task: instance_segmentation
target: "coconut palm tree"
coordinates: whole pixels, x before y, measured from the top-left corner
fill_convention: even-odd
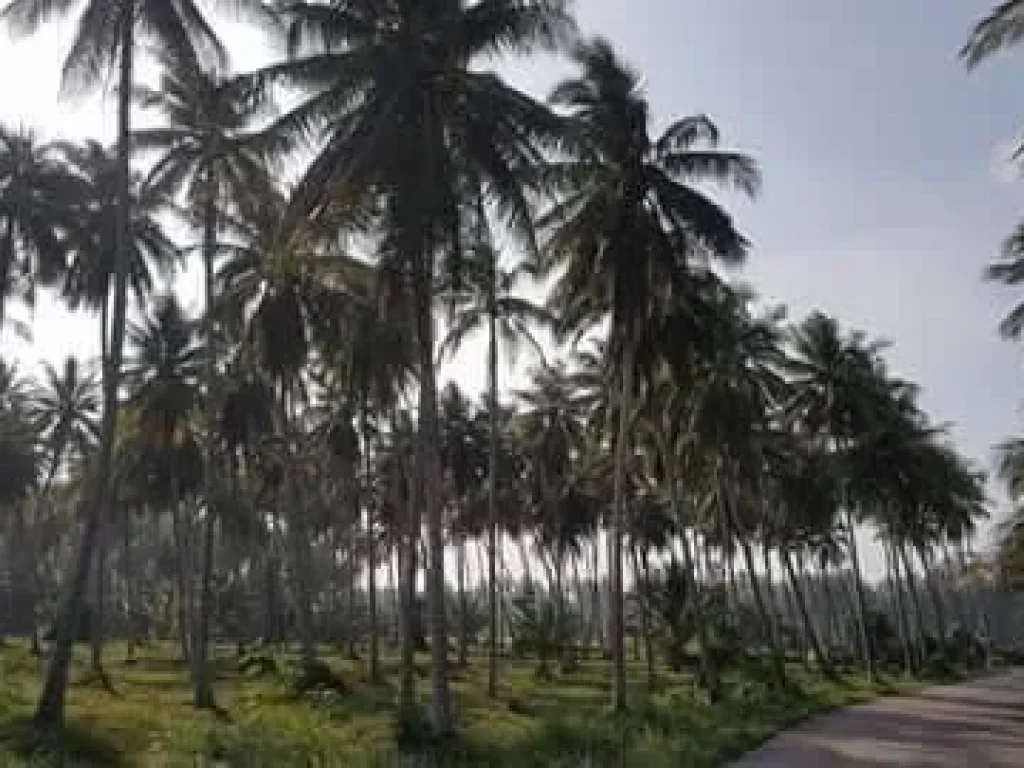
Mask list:
[[[0,360],[0,504],[11,527],[5,533],[7,548],[5,558],[9,564],[9,576],[11,583],[27,584],[32,566],[31,547],[23,547],[26,536],[25,506],[28,499],[38,488],[44,460],[31,412],[31,387],[29,381],[21,375],[14,366]],[[4,628],[0,626],[0,644],[3,640]],[[7,607],[13,609],[13,603]]]
[[[217,353],[214,330],[214,280],[220,218],[260,202],[272,185],[268,163],[270,155],[283,149],[283,143],[253,129],[254,123],[267,114],[267,99],[249,80],[224,79],[213,72],[168,62],[158,90],[139,90],[141,105],[161,113],[162,126],[137,132],[132,138],[136,148],[160,153],[151,174],[152,184],[187,196],[189,217],[201,232],[205,298],[204,331],[207,358],[203,382],[207,393],[206,500],[214,499],[214,442],[217,408],[214,390]],[[215,707],[207,656],[207,635],[212,596],[210,590],[215,519],[210,513],[205,522],[199,617],[194,644],[194,703],[199,709]]]
[[[88,369],[84,372],[77,358],[68,357],[60,371],[49,364],[44,364],[44,383],[33,396],[33,412],[39,433],[43,438],[46,448],[48,467],[43,487],[44,495],[51,486],[59,470],[66,461],[86,458],[95,447],[99,438],[98,420],[100,411],[99,381]]]
[[[638,74],[621,61],[609,43],[599,39],[578,44],[573,56],[581,74],[558,85],[549,100],[567,111],[576,136],[584,148],[580,156],[547,168],[544,175],[562,183],[562,199],[538,222],[545,234],[545,270],[560,273],[551,299],[568,328],[584,328],[610,317],[610,346],[618,384],[614,508],[611,551],[613,704],[620,708],[626,705],[626,687],[623,636],[622,542],[625,501],[625,470],[628,452],[628,425],[632,408],[637,340],[642,325],[664,311],[666,299],[682,290],[691,261],[716,258],[732,264],[744,260],[746,243],[720,205],[694,185],[705,180],[725,183],[753,195],[761,182],[755,163],[745,155],[717,150],[718,130],[705,116],[676,121],[657,139],[650,135],[650,109]]]
[[[218,37],[195,0],[170,3],[159,0],[10,0],[0,13],[0,17],[16,34],[30,34],[52,18],[65,17],[80,9],[75,37],[63,64],[63,81],[65,90],[88,90],[101,84],[108,74],[116,70],[118,96],[116,241],[110,349],[104,374],[104,411],[94,503],[83,527],[80,549],[70,581],[66,610],[59,625],[52,659],[35,717],[39,725],[52,726],[62,722],[72,636],[93,554],[101,513],[111,495],[111,466],[117,417],[117,400],[125,334],[127,286],[131,244],[131,102],[135,84],[136,56],[140,45],[153,44],[176,61],[197,66],[209,60],[224,65],[227,55]],[[234,7],[258,13],[264,5],[256,0],[235,0]]]
[[[0,126],[0,327],[9,320],[6,303],[13,297],[32,303],[36,284],[49,284],[59,278],[64,266],[65,249],[62,239],[64,232],[74,224],[73,207],[82,190],[74,177],[67,171],[58,145],[40,141],[29,129],[13,130]]]
[[[461,285],[449,295],[449,329],[441,345],[442,353],[458,349],[470,335],[486,328],[488,341],[487,353],[489,430],[487,507],[488,511],[488,610],[489,614],[488,667],[488,695],[493,698],[497,695],[497,554],[499,546],[497,497],[498,489],[498,413],[500,409],[498,371],[499,338],[510,361],[514,362],[521,340],[527,340],[543,361],[543,351],[534,336],[532,327],[552,328],[555,320],[544,307],[515,292],[517,285],[527,274],[524,264],[510,270],[500,268],[498,254],[490,239],[485,217],[482,212],[477,212],[480,220],[474,257],[468,265],[468,275],[459,275]]]
[[[129,354],[125,371],[128,405],[135,414],[146,452],[161,468],[156,478],[159,497],[170,511],[175,542],[178,618],[182,655],[185,660],[195,651],[188,643],[188,633],[193,618],[191,614],[192,594],[187,530],[190,526],[182,518],[181,500],[185,492],[195,438],[194,420],[200,403],[199,380],[203,350],[197,336],[198,328],[195,320],[187,315],[173,296],[165,296],[156,301],[149,316],[128,328]]]
[[[439,732],[451,729],[446,650],[443,519],[433,478],[431,450],[437,434],[437,401],[433,318],[435,274],[450,271],[440,257],[452,254],[456,267],[463,255],[458,243],[461,210],[469,199],[466,190],[483,187],[487,199],[526,241],[531,241],[529,209],[521,180],[523,170],[537,163],[539,149],[561,140],[561,126],[544,107],[507,84],[484,63],[499,53],[524,53],[539,46],[554,47],[572,26],[564,0],[431,0],[415,3],[296,4],[290,26],[291,60],[266,70],[262,76],[281,78],[302,88],[309,95],[280,121],[280,128],[317,137],[320,148],[301,183],[298,208],[315,211],[340,201],[361,202],[371,196],[385,202],[385,228],[390,232],[393,260],[410,279],[414,296],[420,391],[419,475],[424,478],[422,506],[427,522],[431,559],[428,576],[433,665],[433,722]],[[411,707],[414,693],[403,687],[402,702]]]
[[[66,236],[68,261],[60,282],[60,296],[71,310],[84,309],[100,313],[101,357],[105,362],[110,354],[112,331],[110,319],[112,287],[116,277],[118,177],[118,160],[115,153],[97,141],[90,140],[80,145],[66,144],[61,147],[68,169],[80,184],[80,194],[75,207],[76,223]],[[133,174],[131,180],[131,216],[128,247],[127,283],[137,304],[144,306],[158,278],[170,278],[180,264],[183,254],[166,230],[163,217],[171,207],[172,199],[167,189],[151,183],[139,175]]]
[[[820,313],[814,313],[790,330],[791,353],[783,363],[794,394],[785,405],[790,426],[795,429],[819,451],[830,455],[838,507],[844,511],[849,550],[857,598],[857,616],[862,654],[869,676],[874,677],[874,665],[865,622],[867,607],[855,535],[856,509],[851,461],[854,449],[868,441],[879,432],[892,401],[893,385],[885,378],[879,355],[886,344],[867,340],[862,332],[845,332],[835,319]]]

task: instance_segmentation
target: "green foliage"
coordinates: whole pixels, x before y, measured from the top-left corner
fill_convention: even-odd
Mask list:
[[[521,656],[528,654],[536,655],[539,660],[537,670],[538,677],[547,678],[551,673],[549,662],[557,656],[566,654],[579,637],[579,622],[574,613],[551,596],[538,595],[528,590],[514,599],[511,619],[513,652]],[[568,660],[563,656],[562,661]]]
[[[19,647],[0,650],[0,765],[24,768],[30,766],[132,766],[140,768],[221,764],[257,768],[306,768],[310,766],[427,766],[439,768],[527,768],[640,765],[652,768],[712,768],[754,746],[778,729],[816,712],[884,692],[849,680],[836,685],[808,679],[792,690],[776,691],[736,672],[728,677],[729,696],[713,707],[694,699],[689,678],[665,672],[666,690],[651,697],[636,691],[635,705],[625,715],[615,715],[607,709],[607,687],[603,662],[583,662],[579,673],[559,682],[534,677],[531,663],[504,662],[503,702],[489,703],[484,696],[485,663],[476,658],[454,688],[459,714],[458,738],[439,742],[432,736],[426,719],[426,704],[400,717],[388,690],[352,684],[345,696],[295,699],[286,681],[239,674],[232,649],[223,648],[215,660],[219,669],[219,699],[227,712],[226,718],[195,711],[188,705],[190,689],[186,670],[167,663],[167,649],[154,648],[133,667],[110,664],[116,696],[94,687],[73,687],[69,701],[69,723],[63,731],[44,736],[33,729],[27,718],[37,689],[40,663]],[[330,667],[347,677],[355,668],[343,659],[329,657]],[[384,659],[385,674],[396,672],[395,659]],[[83,657],[74,665],[76,674],[86,666]]]

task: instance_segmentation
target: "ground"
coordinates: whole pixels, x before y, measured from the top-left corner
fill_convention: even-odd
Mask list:
[[[887,766],[916,766],[920,768],[1021,768],[1024,760],[1024,671],[1014,671],[959,685],[932,689],[913,697],[897,697],[848,708],[811,720],[773,740],[763,748],[736,763],[734,768],[883,768]]]
[[[577,671],[547,680],[536,679],[535,662],[503,660],[501,700],[493,704],[484,697],[486,665],[481,657],[457,672],[454,684],[460,733],[457,743],[434,749],[419,741],[408,747],[419,759],[402,758],[397,745],[393,685],[371,686],[363,681],[363,664],[325,651],[324,659],[348,683],[349,691],[297,699],[290,686],[287,668],[279,674],[241,673],[233,649],[219,648],[217,693],[224,715],[198,713],[191,708],[187,670],[171,658],[171,648],[146,648],[135,663],[126,663],[124,648],[110,648],[107,667],[114,691],[87,681],[79,660],[73,676],[67,729],[60,739],[41,739],[27,724],[41,676],[41,663],[18,646],[0,650],[0,766],[57,765],[167,766],[209,764],[224,766],[517,766],[693,766],[719,766],[764,741],[769,735],[812,714],[893,690],[892,686],[871,687],[854,677],[826,685],[794,666],[792,690],[782,690],[753,676],[732,676],[728,703],[708,706],[687,676],[660,671],[658,689],[646,692],[642,663],[630,668],[635,684],[629,713],[615,716],[608,709],[607,664],[599,659],[584,661]],[[421,676],[420,689],[425,693],[429,682]],[[387,672],[393,674],[393,663],[385,660]]]

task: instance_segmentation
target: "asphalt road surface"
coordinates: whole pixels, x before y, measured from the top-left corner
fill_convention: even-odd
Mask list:
[[[915,697],[885,699],[844,709],[813,719],[798,727],[782,734],[734,764],[732,768],[879,768],[891,766],[951,768],[1024,768],[1024,670],[1017,670],[969,683],[930,689]]]

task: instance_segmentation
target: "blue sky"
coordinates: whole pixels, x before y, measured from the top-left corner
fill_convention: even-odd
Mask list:
[[[725,142],[756,155],[764,170],[764,193],[756,203],[735,202],[732,209],[755,246],[745,275],[767,298],[787,302],[796,317],[817,307],[894,344],[889,357],[897,371],[923,384],[923,404],[938,420],[955,422],[954,436],[963,450],[988,466],[992,444],[1019,430],[1021,379],[1018,351],[995,335],[998,318],[1015,298],[1010,290],[981,282],[982,269],[1020,213],[1021,185],[1008,181],[1007,147],[1024,123],[1024,94],[1018,86],[1024,58],[1007,55],[969,75],[955,57],[975,20],[990,9],[991,0],[577,0],[583,29],[608,36],[645,76],[657,121],[703,111],[719,123]],[[69,104],[56,102],[59,66],[71,30],[57,27],[29,41],[12,42],[0,36],[0,69],[6,76],[0,100],[0,122],[34,124],[48,134],[110,136],[113,103],[94,97]],[[26,362],[95,350],[93,323],[70,318],[44,302],[38,310],[34,347],[19,347]],[[509,68],[515,81],[541,95],[565,70],[565,64],[547,58]],[[243,67],[262,59],[260,38],[231,28],[237,62]],[[472,387],[484,381],[478,348],[461,354],[452,373]]]

